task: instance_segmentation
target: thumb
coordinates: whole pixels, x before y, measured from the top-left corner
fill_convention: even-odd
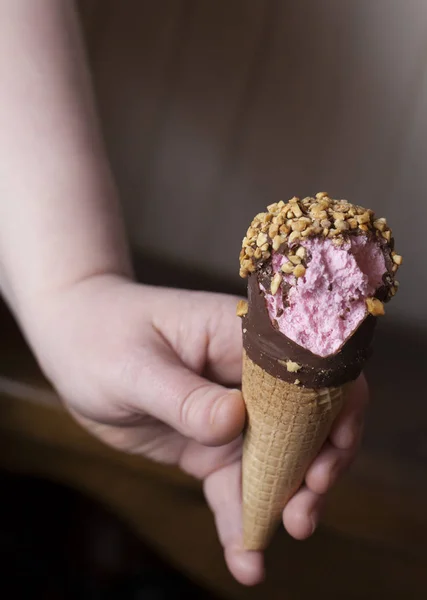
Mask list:
[[[231,390],[211,382],[188,369],[171,350],[163,348],[161,353],[153,353],[149,363],[139,365],[137,377],[132,389],[125,395],[132,403],[131,409],[138,412],[143,411],[169,425],[180,433],[205,445],[215,446],[225,444],[236,438],[243,430],[245,419],[245,408],[241,392],[235,389]]]

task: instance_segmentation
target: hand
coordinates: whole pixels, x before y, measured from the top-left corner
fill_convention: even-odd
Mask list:
[[[29,336],[43,369],[76,419],[92,433],[111,446],[127,452],[141,454],[154,460],[177,465],[186,472],[203,480],[207,500],[214,513],[218,532],[229,569],[236,579],[247,586],[257,583],[264,577],[262,553],[244,551],[242,547],[241,518],[241,433],[245,419],[244,403],[240,391],[227,388],[241,384],[241,324],[235,313],[237,299],[230,296],[140,286],[114,276],[105,275],[90,278],[47,296],[32,318],[27,319]],[[325,494],[354,457],[359,442],[367,391],[364,379],[360,378],[353,387],[348,401],[323,449],[308,471],[305,484],[284,508],[283,521],[288,532],[297,539],[307,538],[315,529]]]

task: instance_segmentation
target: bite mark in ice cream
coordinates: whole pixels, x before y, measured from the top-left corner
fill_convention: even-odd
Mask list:
[[[304,276],[299,278],[282,272],[281,267],[288,259],[277,251],[272,257],[273,273],[281,273],[285,282],[290,286],[286,298],[286,306],[283,305],[283,296],[280,290],[274,295],[263,289],[270,318],[284,335],[316,355],[324,357],[336,352],[360,324],[367,315],[366,298],[373,295],[382,284],[382,277],[386,270],[384,255],[377,242],[364,236],[350,237],[342,246],[336,246],[331,239],[311,238],[299,242],[305,248],[310,258]]]

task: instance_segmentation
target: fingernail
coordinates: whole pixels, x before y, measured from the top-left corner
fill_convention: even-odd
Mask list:
[[[311,519],[311,523],[312,527],[311,534],[309,535],[313,535],[317,528],[318,522],[318,517],[313,515],[312,515]]]
[[[229,389],[226,395],[234,393],[238,393],[239,395],[241,394],[241,390],[237,388],[232,388],[230,389]]]
[[[325,496],[320,496],[317,502],[316,508],[310,513],[311,527],[312,525],[311,535],[315,532],[319,524],[321,514],[324,508],[326,500]]]

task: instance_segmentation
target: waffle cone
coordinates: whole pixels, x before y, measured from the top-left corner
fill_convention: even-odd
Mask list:
[[[309,389],[275,378],[256,364],[244,352],[242,390],[247,410],[248,422],[244,440],[243,457],[243,527],[245,548],[249,550],[260,550],[266,547],[280,520],[283,509],[290,498],[302,484],[306,471],[327,438],[333,422],[341,408],[343,400],[343,387],[318,389]]]

